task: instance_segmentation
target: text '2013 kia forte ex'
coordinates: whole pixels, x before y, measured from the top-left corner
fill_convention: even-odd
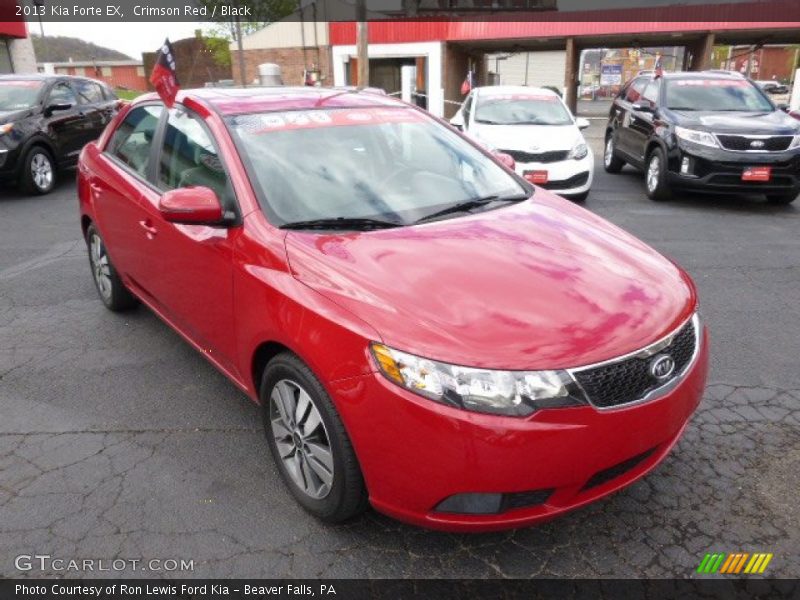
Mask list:
[[[330,523],[358,515],[367,505],[403,521],[435,529],[474,531],[520,527],[549,519],[623,488],[653,469],[676,443],[701,397],[707,373],[707,335],[698,318],[695,286],[684,271],[642,242],[591,213],[525,181],[495,157],[428,113],[381,94],[315,88],[211,89],[182,92],[171,110],[150,94],[123,108],[101,138],[83,149],[78,173],[81,219],[96,287],[106,307],[117,311],[144,302],[262,407],[267,441],[281,475],[294,497],[307,511]]]

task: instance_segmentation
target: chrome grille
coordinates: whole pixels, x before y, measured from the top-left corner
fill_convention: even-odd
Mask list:
[[[585,392],[589,401],[598,408],[607,408],[624,405],[642,400],[650,393],[667,385],[682,375],[693,359],[697,348],[697,337],[699,333],[696,326],[696,317],[684,324],[667,344],[652,352],[645,351],[626,358],[596,366],[573,370],[572,375]],[[656,356],[668,355],[674,360],[675,366],[670,376],[665,380],[660,380],[651,374],[650,367]]]

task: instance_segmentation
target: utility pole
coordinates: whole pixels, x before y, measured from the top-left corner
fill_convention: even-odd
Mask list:
[[[357,43],[357,85],[360,90],[369,86],[369,69],[368,46],[368,26],[366,16],[366,0],[356,0],[356,13],[357,27],[356,31]]]
[[[236,39],[237,39],[238,59],[241,81],[241,85],[246,88],[247,82],[245,70],[245,64],[243,44],[242,35],[241,18],[239,15],[240,10],[237,10],[237,14],[235,17]],[[236,8],[239,9],[240,6],[239,0],[236,0]]]

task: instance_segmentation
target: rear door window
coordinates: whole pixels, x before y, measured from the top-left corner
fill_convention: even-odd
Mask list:
[[[163,109],[161,105],[147,105],[133,108],[114,133],[108,147],[107,152],[143,177],[147,176],[152,144]]]
[[[642,99],[648,103],[652,106],[654,106],[658,103],[659,89],[660,89],[659,80],[651,80],[646,86],[642,95]]]

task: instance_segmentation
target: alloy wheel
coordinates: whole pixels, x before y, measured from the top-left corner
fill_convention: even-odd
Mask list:
[[[31,173],[33,181],[37,188],[42,191],[48,190],[52,184],[53,180],[53,169],[52,164],[48,156],[38,151],[31,159]]]
[[[604,155],[604,163],[606,167],[610,166],[613,159],[613,137],[609,136],[609,137],[606,143]]]
[[[111,299],[112,289],[111,272],[107,253],[100,237],[96,234],[92,234],[90,241],[90,257],[93,275],[99,291],[103,298],[107,300]]]
[[[270,395],[269,414],[272,434],[281,460],[287,472],[297,488],[311,498],[319,500],[324,498],[330,493],[334,478],[334,468],[333,455],[328,435],[320,413],[309,393],[293,380],[283,379],[276,383]]]
[[[651,193],[655,191],[659,185],[661,162],[659,156],[656,154],[652,156],[648,165],[646,180],[647,188]]]

